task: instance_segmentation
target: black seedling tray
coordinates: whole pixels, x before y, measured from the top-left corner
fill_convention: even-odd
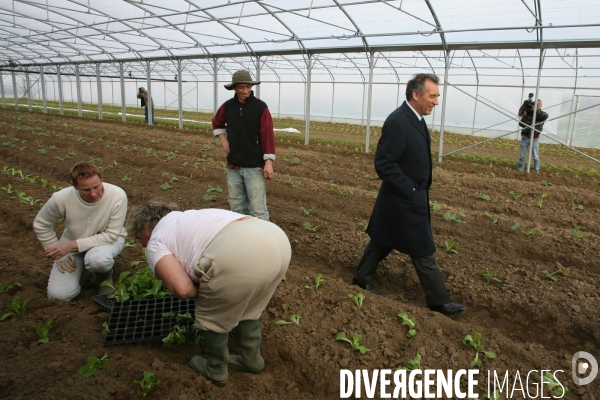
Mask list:
[[[107,312],[111,312],[115,300],[107,297],[107,295],[95,295],[91,297],[92,299],[101,310]]]
[[[105,346],[156,341],[160,341],[171,333],[174,325],[186,326],[186,335],[194,331],[194,319],[177,322],[175,317],[179,314],[184,314],[188,312],[194,317],[195,305],[195,299],[181,299],[172,296],[168,297],[140,300],[132,300],[113,303],[108,325],[109,332],[105,335],[103,342]],[[173,312],[174,316],[163,317],[163,314]]]

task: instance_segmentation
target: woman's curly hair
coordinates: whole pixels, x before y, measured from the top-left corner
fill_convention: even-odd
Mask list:
[[[150,201],[136,206],[130,211],[127,222],[126,227],[128,234],[136,239],[140,238],[144,232],[145,229],[153,230],[159,221],[165,216],[172,211],[177,211],[178,207],[173,203],[168,203],[156,201]]]

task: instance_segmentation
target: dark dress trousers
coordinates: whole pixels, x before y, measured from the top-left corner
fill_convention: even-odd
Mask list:
[[[432,181],[431,139],[424,120],[420,120],[405,101],[400,107],[390,114],[384,123],[375,156],[375,169],[382,182],[369,223],[367,231],[371,239],[358,266],[354,278],[363,285],[371,285],[373,276],[380,261],[395,249],[410,256],[426,294],[428,306],[441,305],[451,300],[433,256],[436,250],[431,228],[429,201],[429,191]]]

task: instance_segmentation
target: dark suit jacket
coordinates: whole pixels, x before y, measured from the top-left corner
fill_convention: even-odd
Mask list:
[[[384,247],[389,247],[412,256],[425,256],[435,253],[435,246],[431,229],[428,191],[432,181],[431,139],[427,128],[405,102],[400,107],[390,114],[384,123],[375,156],[375,168],[378,175],[383,181],[372,213],[367,232],[374,244]]]

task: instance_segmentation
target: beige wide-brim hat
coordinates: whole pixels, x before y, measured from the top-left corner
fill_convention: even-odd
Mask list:
[[[237,70],[232,76],[232,82],[229,84],[224,85],[224,87],[228,90],[233,90],[236,83],[244,83],[248,84],[257,85],[261,83],[260,81],[253,81],[249,71],[245,70]]]

